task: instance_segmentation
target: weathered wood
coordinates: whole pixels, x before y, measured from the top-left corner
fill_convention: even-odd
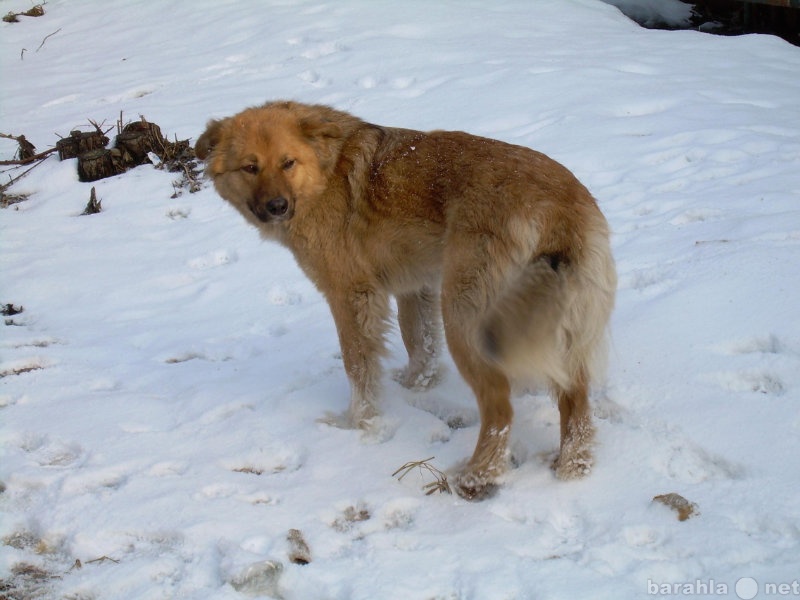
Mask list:
[[[142,164],[149,162],[148,155],[149,152],[154,152],[159,155],[162,151],[165,143],[159,125],[142,120],[126,125],[122,132],[117,135],[115,144],[117,148],[121,148],[128,152],[133,161],[133,166]]]
[[[84,153],[105,148],[109,141],[108,137],[98,131],[88,132],[72,131],[69,137],[63,138],[56,143],[56,148],[58,151],[60,160],[64,160],[77,157]]]
[[[79,180],[83,182],[89,182],[112,176],[122,172],[116,169],[110,150],[100,149],[81,154],[78,158],[78,170]]]
[[[90,215],[99,213],[102,210],[101,201],[97,199],[95,187],[93,186],[90,192],[90,197],[85,209],[82,215]]]
[[[11,165],[21,166],[29,164],[47,157],[50,154],[56,151],[56,148],[51,148],[47,150],[36,154],[25,159],[21,159],[9,160],[0,161],[0,166],[13,166]]]

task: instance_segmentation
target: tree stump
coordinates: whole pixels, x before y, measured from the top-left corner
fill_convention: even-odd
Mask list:
[[[56,143],[56,148],[58,152],[60,160],[64,160],[77,157],[84,153],[105,148],[109,141],[107,137],[98,131],[88,132],[72,131],[69,137],[63,138]]]
[[[142,164],[149,162],[148,153],[153,151],[157,154],[163,153],[165,142],[161,132],[160,127],[156,124],[148,122],[143,119],[140,121],[127,124],[122,132],[117,135],[115,144],[117,148],[123,149],[130,155],[133,161],[133,166]]]
[[[79,180],[83,182],[89,182],[112,176],[121,172],[116,167],[110,151],[105,149],[94,150],[81,154],[78,159],[78,170]]]

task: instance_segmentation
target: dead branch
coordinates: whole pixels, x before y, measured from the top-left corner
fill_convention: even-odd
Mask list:
[[[94,120],[88,118],[88,122],[93,126],[94,126],[98,134],[104,136],[112,130],[113,126],[103,131],[101,127],[105,125],[105,120],[99,124]]]
[[[120,560],[115,559],[105,555],[98,558],[91,560],[86,561],[86,564],[92,564],[99,563],[101,564],[107,561],[109,561],[117,564],[120,563]]]
[[[5,192],[9,187],[29,173],[32,170],[39,165],[43,164],[44,160],[34,159],[24,163],[20,163],[20,161],[11,161],[11,164],[20,165],[28,164],[32,162],[34,163],[31,167],[27,169],[15,177],[10,178],[8,182],[0,186],[0,193]],[[40,154],[45,155],[50,153],[56,149],[52,149]]]
[[[44,38],[39,46],[36,51],[37,52],[42,48],[48,38],[53,36],[61,31],[60,27],[59,29],[48,35]]]
[[[9,166],[14,165],[23,166],[40,160],[46,157],[50,154],[56,151],[55,147],[42,152],[33,155],[29,157],[24,159],[20,159],[0,161],[0,166]]]

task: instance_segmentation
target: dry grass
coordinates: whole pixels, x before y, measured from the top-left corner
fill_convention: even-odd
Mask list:
[[[0,208],[7,208],[10,206],[21,203],[28,199],[28,195],[22,194],[6,194],[0,190]]]
[[[11,12],[7,13],[2,19],[4,22],[13,23],[19,22],[18,16],[37,17],[43,16],[45,13],[43,6],[47,2],[35,5],[26,11],[17,13]]]
[[[0,371],[0,378],[4,378],[8,376],[18,375],[26,373],[44,369],[43,365],[37,364],[31,364],[26,366],[13,368]]]
[[[60,577],[37,566],[27,563],[18,563],[11,568],[11,574],[10,578],[0,580],[0,600],[34,600],[40,598],[48,598],[50,590],[49,582]]]
[[[431,457],[426,459],[418,461],[412,461],[407,463],[395,471],[392,476],[401,480],[412,471],[417,469],[422,477],[426,474],[433,476],[435,480],[422,486],[427,496],[437,492],[451,494],[452,492],[446,474],[429,463],[436,457]]]
[[[241,467],[232,469],[233,472],[251,474],[259,476],[263,474],[264,470],[256,467],[250,466]]]

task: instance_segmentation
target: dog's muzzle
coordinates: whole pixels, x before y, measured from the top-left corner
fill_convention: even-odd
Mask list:
[[[267,201],[266,203],[254,202],[248,205],[251,211],[260,221],[265,222],[285,220],[290,217],[290,204],[288,200],[282,196],[278,196]]]

